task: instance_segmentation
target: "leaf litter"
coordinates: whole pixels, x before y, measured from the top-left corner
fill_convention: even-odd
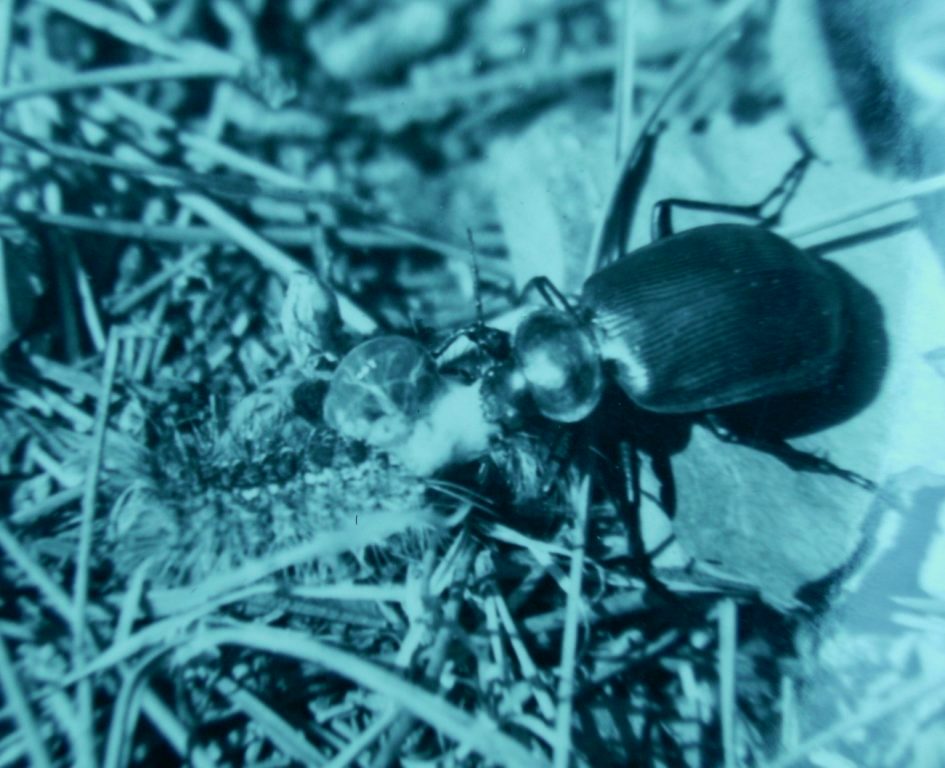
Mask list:
[[[627,523],[592,478],[557,462],[541,434],[513,435],[480,460],[435,478],[416,478],[383,453],[341,439],[322,423],[320,403],[338,355],[379,326],[429,343],[477,317],[465,230],[476,232],[484,313],[499,318],[524,275],[555,273],[573,291],[618,171],[599,159],[627,152],[627,135],[661,99],[683,60],[742,5],[751,15],[741,34],[676,102],[665,118],[680,155],[644,196],[747,197],[741,158],[701,138],[729,121],[762,146],[786,107],[771,60],[771,9],[767,3],[405,0],[379,10],[371,3],[132,0],[114,3],[44,1],[5,5],[0,48],[5,68],[2,172],[5,288],[20,314],[5,317],[0,460],[9,511],[0,530],[4,554],[0,662],[7,725],[0,738],[2,764],[121,765],[190,761],[198,765],[746,765],[839,764],[845,749],[858,765],[925,765],[941,752],[941,604],[935,596],[889,593],[897,633],[841,624],[815,638],[810,607],[772,605],[763,575],[695,568],[650,507],[643,507],[660,590],[641,571]],[[535,212],[574,219],[542,250],[544,232],[519,226]],[[926,510],[938,476],[910,477],[904,497]],[[621,102],[622,140],[609,141],[615,81],[634,87]],[[551,157],[554,185],[528,172]],[[788,167],[786,150],[766,158],[764,168]],[[561,153],[585,123],[594,130]]]

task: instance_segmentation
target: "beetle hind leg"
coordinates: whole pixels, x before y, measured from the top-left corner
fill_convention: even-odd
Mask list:
[[[806,172],[815,156],[801,135],[795,131],[790,132],[801,152],[801,156],[788,170],[776,186],[758,203],[747,205],[724,204],[678,198],[670,198],[659,201],[653,207],[651,218],[651,239],[656,241],[675,234],[672,219],[673,208],[738,216],[755,221],[759,226],[770,227],[778,224],[786,207],[794,196]]]
[[[826,457],[807,452],[791,446],[786,440],[759,438],[736,433],[721,426],[716,420],[710,416],[703,420],[703,424],[722,442],[750,447],[765,453],[779,460],[793,470],[800,472],[809,472],[837,477],[870,492],[874,492],[878,489],[876,483],[863,475],[836,465]]]

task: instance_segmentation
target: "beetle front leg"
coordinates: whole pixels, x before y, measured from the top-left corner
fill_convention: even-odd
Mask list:
[[[655,575],[652,561],[655,554],[647,551],[643,533],[641,511],[643,497],[639,448],[632,437],[627,440],[620,440],[617,446],[619,465],[617,492],[612,496],[627,525],[630,557],[635,567],[636,574],[656,596],[672,600],[675,596]]]
[[[570,303],[567,299],[548,277],[544,276],[537,276],[530,279],[524,286],[519,294],[516,304],[519,305],[524,304],[528,294],[532,291],[538,292],[542,299],[550,306],[559,308],[573,314],[573,309]]]

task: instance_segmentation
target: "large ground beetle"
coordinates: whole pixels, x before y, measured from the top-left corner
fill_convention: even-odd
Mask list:
[[[429,353],[419,344],[395,337],[371,340],[356,348],[340,363],[325,400],[326,421],[341,432],[382,446],[400,439],[403,429],[379,437],[372,425],[385,415],[370,394],[381,390],[405,420],[420,418],[435,391],[436,366],[433,359],[458,336],[467,336],[488,352],[494,362],[484,371],[478,392],[484,420],[514,431],[534,413],[561,424],[581,421],[597,408],[611,376],[634,405],[646,412],[689,416],[707,425],[722,439],[750,444],[774,455],[796,469],[834,474],[871,489],[871,482],[826,460],[791,448],[780,433],[773,438],[753,429],[726,429],[724,416],[752,403],[825,390],[835,381],[851,339],[850,276],[764,227],[776,222],[813,156],[806,150],[773,191],[757,205],[735,206],[674,199],[659,202],[652,213],[653,242],[600,269],[586,280],[576,303],[570,303],[548,279],[538,278],[526,287],[538,290],[548,305],[525,317],[512,337],[479,323],[455,333],[437,353]],[[756,222],[713,224],[672,233],[672,209],[685,208],[748,217]],[[353,426],[352,412],[357,412],[360,426]]]

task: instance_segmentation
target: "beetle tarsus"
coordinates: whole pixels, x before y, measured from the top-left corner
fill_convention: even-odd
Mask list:
[[[723,442],[750,447],[768,454],[777,459],[796,471],[828,475],[840,478],[867,491],[874,492],[878,489],[876,483],[854,471],[840,467],[827,458],[795,448],[783,440],[768,440],[760,438],[753,438],[736,433],[722,426],[712,418],[707,418],[703,422],[717,438]]]

